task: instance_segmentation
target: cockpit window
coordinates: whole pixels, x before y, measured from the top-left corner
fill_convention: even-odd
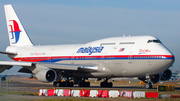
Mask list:
[[[148,40],[147,44],[148,43],[161,43],[161,41],[159,40]]]

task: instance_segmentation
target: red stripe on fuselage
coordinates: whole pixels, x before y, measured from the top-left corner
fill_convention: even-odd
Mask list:
[[[56,59],[65,60],[82,59],[87,58],[100,58],[98,59],[102,58],[101,59],[105,58],[103,59],[108,58],[126,58],[133,57],[131,58],[142,57],[159,57],[170,58],[174,58],[174,56],[172,55],[105,55],[103,56],[52,56],[46,57],[48,56],[44,57],[22,57],[12,58],[16,61],[20,61],[33,62],[38,62],[43,61]]]

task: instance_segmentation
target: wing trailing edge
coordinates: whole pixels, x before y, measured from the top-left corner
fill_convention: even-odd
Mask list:
[[[36,63],[30,62],[14,61],[0,61],[0,73],[7,69],[9,69],[14,66],[21,66],[27,68],[27,69],[35,66],[38,65],[44,66],[49,68],[52,69],[70,71],[68,70],[72,71],[76,71],[89,72],[93,72],[97,71],[98,67],[99,66],[89,65],[81,65],[67,64],[51,63],[46,63],[48,64],[44,63]],[[19,71],[23,71],[25,70],[21,70]],[[29,70],[28,73],[30,73]]]

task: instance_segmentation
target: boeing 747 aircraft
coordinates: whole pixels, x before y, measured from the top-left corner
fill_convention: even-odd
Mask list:
[[[174,62],[174,56],[161,42],[158,38],[151,36],[140,36],[118,37],[113,37],[94,41],[84,44],[57,45],[45,45],[41,46],[33,44],[28,36],[16,14],[11,5],[4,5],[5,11],[10,46],[7,47],[5,52],[0,51],[0,53],[5,54],[9,57],[16,61],[0,61],[0,72],[1,72],[14,66],[23,66],[18,72],[28,73],[32,73],[33,77],[43,82],[53,82],[53,86],[65,86],[63,87],[72,86],[75,84],[79,84],[80,87],[89,87],[91,82],[87,82],[86,79],[91,78],[98,78],[98,80],[105,80],[99,85],[102,87],[111,87],[113,86],[112,82],[108,82],[109,78],[120,77],[137,77],[141,80],[145,82],[145,88],[152,88],[152,84],[158,83],[161,80],[169,80],[172,74],[169,68]],[[61,78],[67,78],[67,81],[61,82]],[[72,78],[75,82],[70,82]]]

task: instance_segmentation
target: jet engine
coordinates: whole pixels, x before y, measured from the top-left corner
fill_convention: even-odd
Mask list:
[[[170,79],[172,75],[172,73],[170,69],[167,69],[167,70],[161,73],[161,80],[165,81]]]
[[[151,83],[155,84],[159,82],[161,78],[161,75],[159,74],[155,74],[157,75],[151,75],[150,78]]]
[[[35,76],[39,81],[44,82],[54,82],[52,81],[56,80],[57,76],[57,74],[54,70],[50,69],[44,69],[42,70],[41,70],[35,74]]]

